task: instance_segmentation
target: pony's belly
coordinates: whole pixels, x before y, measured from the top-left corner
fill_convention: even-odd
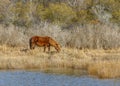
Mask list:
[[[37,46],[41,46],[39,47],[45,46],[45,43],[37,43]]]

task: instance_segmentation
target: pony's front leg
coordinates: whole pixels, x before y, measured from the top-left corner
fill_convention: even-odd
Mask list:
[[[46,46],[44,46],[44,53],[46,50]]]
[[[48,46],[48,50],[50,53],[50,46]]]

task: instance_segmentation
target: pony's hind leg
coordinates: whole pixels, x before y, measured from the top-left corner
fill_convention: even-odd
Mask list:
[[[35,49],[35,44],[33,42],[32,49]]]
[[[35,48],[35,44],[30,43],[32,44],[30,44],[30,49],[34,49]]]

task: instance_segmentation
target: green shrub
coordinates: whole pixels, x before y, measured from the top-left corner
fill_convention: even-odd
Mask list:
[[[113,15],[112,22],[114,22],[119,23],[120,21],[120,8],[119,10],[112,12],[112,17]]]
[[[48,7],[46,8],[44,8],[44,6],[40,4],[39,6],[38,4],[37,10],[37,14],[39,18],[39,19],[46,20],[47,20],[53,23],[62,24],[66,24],[67,22],[67,24],[73,21],[73,20],[76,16],[76,13],[75,12],[71,7],[64,3],[58,4],[57,2],[56,4],[50,3]]]
[[[8,1],[10,0],[0,0],[0,23],[3,22],[5,22],[6,15],[8,14],[8,7],[10,2]]]
[[[1,23],[4,19],[4,14],[3,16],[0,12],[0,21]]]
[[[15,25],[20,26],[24,26],[28,27],[29,26],[31,22],[29,17],[30,9],[29,7],[30,3],[23,4],[25,3],[22,2],[17,2],[14,7],[14,4],[12,8],[11,7],[11,11],[12,11],[14,16],[13,23]]]
[[[81,23],[88,23],[92,20],[94,19],[94,15],[88,10],[79,10],[81,11],[77,11],[78,22]]]
[[[39,4],[36,9],[36,14],[39,19],[39,20],[43,20],[43,21],[47,19],[49,19],[50,15],[51,14],[49,9],[44,7],[43,4]]]
[[[100,0],[100,3],[104,5],[106,10],[110,12],[112,15],[111,21],[114,23],[119,23],[120,21],[120,0]]]
[[[63,3],[59,4],[50,4],[50,9],[53,16],[53,19],[55,22],[58,21],[62,23],[71,22],[74,17],[75,19],[76,15],[76,14],[74,10],[69,6]]]

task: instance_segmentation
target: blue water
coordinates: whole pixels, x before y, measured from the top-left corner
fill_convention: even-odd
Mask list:
[[[120,86],[120,79],[101,79],[85,76],[72,76],[56,74],[51,74],[39,72],[31,71],[32,72],[28,71],[0,71],[0,86]]]

